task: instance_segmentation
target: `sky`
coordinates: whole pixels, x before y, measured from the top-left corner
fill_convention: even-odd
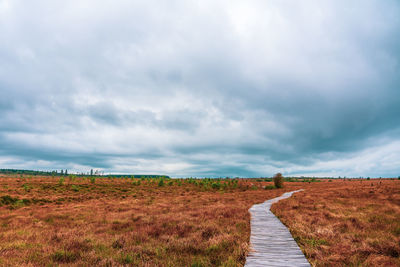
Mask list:
[[[308,0],[300,1],[278,0],[200,0],[139,1],[135,0],[40,0],[34,1],[0,0],[0,168],[9,168],[41,170],[68,169],[70,173],[96,169],[106,173],[163,174],[175,177],[249,177],[270,176],[277,172],[299,176],[396,177],[400,175],[400,0]]]

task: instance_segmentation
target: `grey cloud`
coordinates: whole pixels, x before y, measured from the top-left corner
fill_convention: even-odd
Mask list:
[[[0,33],[5,41],[0,43],[0,153],[4,167],[12,167],[17,156],[18,167],[41,168],[36,161],[46,160],[46,167],[64,165],[100,168],[115,172],[157,171],[171,175],[247,176],[266,175],[288,168],[290,173],[338,173],[344,163],[330,164],[336,159],[355,159],[374,146],[379,151],[387,150],[399,140],[400,110],[400,36],[400,4],[396,1],[337,1],[292,3],[288,1],[249,2],[207,1],[203,3],[174,1],[168,3],[120,1],[99,3],[92,0],[60,3],[43,0],[34,4],[3,0],[0,4]],[[396,175],[400,170],[381,166],[375,172],[384,175]],[[348,175],[358,175],[359,170],[348,167]],[[400,158],[398,153],[390,159],[394,161]]]

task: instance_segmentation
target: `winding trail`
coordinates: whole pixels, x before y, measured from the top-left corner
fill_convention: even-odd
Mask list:
[[[247,257],[245,266],[249,267],[258,266],[310,266],[310,265],[289,231],[286,227],[270,210],[271,205],[276,202],[283,199],[288,198],[294,193],[302,190],[287,192],[279,197],[265,201],[264,203],[253,205],[249,210],[251,214],[251,231],[250,242],[252,250]]]

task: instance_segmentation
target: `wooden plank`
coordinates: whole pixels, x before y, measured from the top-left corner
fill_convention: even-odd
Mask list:
[[[289,231],[275,215],[269,210],[272,204],[282,199],[289,198],[292,194],[301,190],[288,192],[279,197],[265,201],[264,203],[254,205],[249,209],[251,216],[251,235],[250,240],[251,250],[246,260],[245,266],[249,267],[260,266],[311,266],[293,238]]]

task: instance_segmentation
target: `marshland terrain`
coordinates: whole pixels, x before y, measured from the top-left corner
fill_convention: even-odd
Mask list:
[[[259,179],[194,179],[77,177],[73,176],[58,177],[2,175],[0,181],[0,266],[21,265],[43,266],[48,265],[111,266],[128,265],[151,266],[242,266],[249,251],[250,217],[248,210],[252,205],[280,195],[285,192],[302,188],[306,190],[290,198],[273,205],[272,210],[287,225],[310,262],[315,266],[384,265],[398,265],[400,248],[400,180],[388,180],[296,179],[285,181],[283,189],[274,188],[271,180]]]

